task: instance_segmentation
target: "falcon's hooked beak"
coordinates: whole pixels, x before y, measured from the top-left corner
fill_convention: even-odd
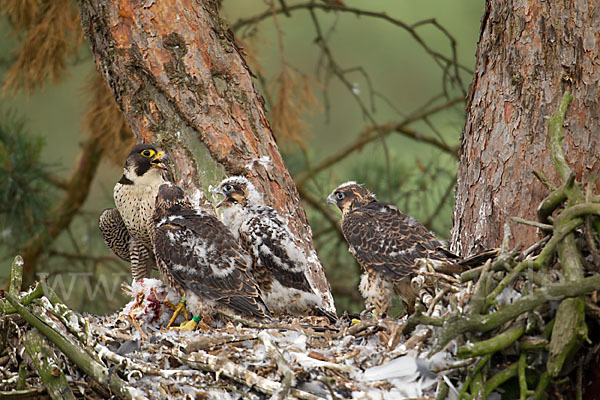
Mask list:
[[[326,201],[327,203],[336,205],[337,203],[333,196],[333,193],[332,193],[327,197]]]
[[[212,188],[211,190],[213,193],[220,194],[224,196],[222,200],[218,202],[215,206],[215,208],[219,208],[220,207],[224,204],[228,197],[221,187],[216,187],[218,188]]]
[[[224,204],[227,199],[227,197],[224,197],[220,202],[216,204],[215,208],[219,208],[220,207]]]
[[[166,168],[165,163],[169,161],[169,159],[167,155],[162,151],[158,151],[150,163],[154,166],[158,167],[159,168],[164,169]]]

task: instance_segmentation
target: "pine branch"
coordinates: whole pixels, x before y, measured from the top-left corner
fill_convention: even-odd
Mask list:
[[[83,144],[76,167],[67,183],[67,188],[61,201],[48,213],[47,230],[40,231],[27,242],[23,250],[24,268],[24,281],[28,283],[33,282],[37,268],[38,259],[63,230],[69,226],[74,217],[81,208],[87,197],[103,153],[103,149],[98,138],[90,138]]]
[[[394,132],[398,132],[408,137],[434,146],[457,157],[458,153],[457,149],[446,145],[438,140],[421,134],[407,127],[411,123],[417,121],[453,106],[464,101],[464,97],[455,97],[445,103],[422,112],[413,115],[400,122],[389,122],[378,127],[370,126],[357,135],[357,140],[344,148],[334,155],[327,158],[316,165],[308,171],[297,175],[296,180],[298,186],[302,186],[310,179],[322,171],[341,161],[356,151],[360,150],[367,144],[381,137],[376,133],[378,129],[386,136]]]
[[[103,366],[91,357],[76,341],[69,339],[65,332],[61,332],[54,329],[42,321],[44,311],[39,312],[33,311],[22,305],[16,297],[6,293],[6,298],[9,302],[28,323],[37,329],[52,342],[80,368],[88,375],[102,386],[112,391],[112,393],[124,399],[145,399],[141,392],[129,386],[119,377],[115,374],[111,374],[107,368]]]
[[[461,347],[457,351],[457,356],[463,359],[481,356],[488,354],[490,355],[511,345],[519,339],[525,332],[525,327],[523,323],[519,323],[514,326],[495,336],[487,340],[480,341],[475,343],[469,343]]]
[[[328,64],[328,72],[337,77],[339,81],[343,84],[355,100],[362,112],[364,117],[370,122],[375,129],[374,132],[381,141],[382,147],[386,162],[386,176],[391,187],[390,154],[385,140],[385,134],[378,125],[374,116],[355,91],[354,85],[346,78],[346,74],[351,70],[345,70],[341,68],[335,59],[327,41],[323,33],[317,17],[313,9],[309,10],[317,36],[315,41],[321,49],[322,53]]]
[[[540,223],[540,222],[533,221],[529,221],[521,218],[515,217],[511,217],[510,219],[511,221],[525,225],[532,226],[537,228],[543,231],[550,232],[552,231],[552,225]]]
[[[458,396],[458,400],[464,399],[467,392],[472,383],[475,376],[480,373],[481,369],[485,367],[489,360],[489,355],[486,355],[479,360],[476,365],[471,368],[469,368],[469,372],[465,381]]]
[[[23,273],[23,259],[19,254],[14,258],[11,268],[9,292],[11,295],[16,296],[20,293],[22,289]]]
[[[430,354],[433,354],[439,351],[451,340],[461,334],[467,332],[487,332],[496,328],[524,313],[532,310],[550,300],[556,300],[588,294],[596,290],[600,287],[600,275],[597,275],[576,281],[552,284],[541,288],[513,303],[504,306],[492,314],[486,315],[474,315],[466,317],[458,315],[450,316],[444,323],[444,328],[439,334],[436,342]]]
[[[59,188],[63,190],[68,190],[68,182],[61,178],[55,175],[51,174],[46,174],[45,179],[50,183]]]
[[[572,174],[572,172],[566,160],[562,147],[562,143],[563,139],[562,130],[567,108],[573,97],[569,92],[565,92],[561,100],[558,111],[553,116],[549,118],[548,127],[549,128],[551,152],[554,163],[562,179],[566,180],[568,176]]]
[[[189,354],[185,354],[180,350],[175,349],[170,353],[180,361],[194,368],[220,373],[238,382],[254,388],[267,395],[272,395],[277,392],[282,388],[282,384],[262,377],[248,370],[244,367],[239,366],[229,360],[206,353],[202,351],[197,351]],[[290,391],[290,395],[296,398],[310,400],[316,400],[321,398],[298,389],[292,388]]]
[[[446,204],[456,185],[456,177],[453,178],[447,186],[442,196],[434,210],[431,214],[426,220],[424,224],[427,228],[431,230],[431,226],[437,217],[440,213],[444,205]]]
[[[431,19],[418,22],[412,25],[407,24],[395,18],[391,17],[384,12],[378,12],[350,7],[343,7],[329,3],[323,3],[309,2],[300,4],[288,5],[287,10],[289,13],[300,10],[308,10],[313,11],[318,9],[328,11],[333,10],[338,12],[349,13],[359,16],[365,16],[383,20],[401,28],[408,32],[424,49],[436,62],[441,61],[449,65],[454,65],[471,76],[474,72],[469,68],[462,65],[457,62],[455,45],[455,41],[444,28],[439,30],[451,40],[452,58],[447,57],[440,53],[435,51],[428,46],[425,41],[417,32],[416,28],[426,24],[432,24],[439,29],[440,25],[436,21]],[[245,18],[241,18],[230,26],[235,33],[244,27],[257,24],[263,20],[285,12],[281,7],[274,10],[270,9],[251,17]]]
[[[587,336],[588,329],[585,320],[585,302],[582,296],[562,301],[557,309],[555,322],[549,347],[549,357],[547,363],[547,372],[552,377],[557,377],[561,371],[565,360],[577,351],[582,342]],[[566,92],[556,113],[549,121],[550,140],[551,154],[559,174],[564,179],[571,178],[575,175],[566,161],[562,147],[563,134],[562,127],[568,106],[573,97],[570,93]],[[567,281],[579,282],[584,275],[581,255],[575,241],[575,234],[571,231],[557,245],[558,258]],[[600,204],[580,204],[568,208],[558,215],[554,224],[557,229],[561,226],[573,220],[584,221],[578,217],[593,214],[600,215]],[[573,204],[583,200],[584,196],[576,181],[573,185],[567,186],[566,195]]]
[[[573,190],[575,183],[575,175],[570,173],[563,185],[549,194],[538,206],[537,213],[538,220],[542,223],[550,222],[552,213],[565,202],[568,197],[568,193]]]
[[[486,381],[482,388],[482,392],[481,396],[476,396],[479,398],[487,399],[492,392],[501,385],[508,380],[517,374],[518,363],[513,363],[508,366],[496,374]]]
[[[43,288],[44,284],[38,283],[33,290],[24,295],[20,300],[21,304],[26,305],[32,304],[33,300],[37,299],[41,297],[45,294]],[[12,314],[18,312],[8,303],[3,303],[0,299],[0,309],[4,315]]]
[[[65,400],[74,400],[75,397],[69,386],[68,382],[52,349],[46,339],[35,328],[27,332],[24,342],[25,347],[34,364],[39,376],[40,376],[51,398],[56,400],[60,399]]]
[[[323,201],[320,202],[317,200],[304,189],[304,187],[299,185],[298,187],[298,191],[302,199],[305,201],[316,210],[323,215],[323,216],[329,223],[332,228],[338,235],[343,241],[344,239],[343,234],[341,229],[340,224],[336,218],[334,218],[325,206]]]

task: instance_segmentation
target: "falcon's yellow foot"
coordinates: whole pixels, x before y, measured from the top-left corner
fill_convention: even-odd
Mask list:
[[[194,316],[192,319],[183,323],[178,327],[174,327],[173,329],[175,329],[185,331],[193,331],[197,328],[198,322],[202,319],[198,316]]]
[[[361,322],[361,320],[356,318],[353,318],[351,321],[352,325],[356,325]]]
[[[167,300],[164,301],[164,304],[174,310],[173,314],[168,324],[167,323],[167,328],[171,327],[178,316],[183,312],[184,317],[187,322],[188,318],[188,315],[187,310],[185,306],[185,298],[182,298],[178,304],[177,303],[177,307]]]

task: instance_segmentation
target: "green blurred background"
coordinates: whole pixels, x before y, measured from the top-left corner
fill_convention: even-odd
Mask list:
[[[385,20],[347,12],[315,11],[333,57],[342,70],[362,69],[344,75],[353,87],[352,92],[327,72],[309,11],[297,10],[288,17],[279,13],[275,21],[281,30],[281,38],[272,18],[235,32],[249,54],[248,60],[266,84],[256,81],[272,112],[279,88],[276,81],[284,64],[294,76],[299,86],[307,82],[316,100],[301,115],[304,131],[297,141],[277,137],[288,167],[294,176],[305,172],[308,164],[314,165],[355,141],[362,130],[373,123],[361,111],[357,98],[367,106],[371,117],[379,124],[402,120],[425,106],[433,98],[437,105],[462,94],[472,79],[468,70],[460,71],[463,87],[448,85],[444,93],[444,71],[407,31]],[[321,202],[338,183],[351,180],[364,183],[377,194],[379,199],[396,203],[405,211],[428,225],[442,239],[447,238],[451,227],[453,192],[444,197],[455,180],[457,158],[427,144],[393,133],[384,141],[375,141],[308,181],[304,189]],[[97,230],[97,216],[105,207],[113,207],[112,188],[121,173],[121,167],[104,159],[99,169],[89,196],[81,212],[40,260],[38,270],[49,275],[49,280],[68,304],[79,310],[95,313],[112,313],[128,300],[119,287],[121,282],[130,280],[127,266],[110,255]],[[85,134],[81,124],[91,99],[85,83],[96,70],[85,41],[76,56],[69,59],[68,72],[60,84],[48,83],[31,93],[3,91],[0,103],[0,117],[9,135],[19,119],[28,138],[42,137],[44,142],[39,161],[43,169],[66,179],[74,167]],[[483,1],[344,0],[345,6],[384,13],[408,25],[433,18],[454,38],[459,63],[473,70]],[[358,311],[363,307],[357,289],[359,269],[341,239],[317,209],[306,206],[320,255],[331,283],[338,310]],[[458,145],[464,121],[464,102],[459,102],[456,106],[410,125],[415,131],[454,146]],[[0,287],[5,287],[11,261],[20,246],[15,241],[19,227],[3,206],[0,216]],[[0,78],[4,84],[6,72],[23,39],[23,35],[14,35],[9,17],[5,14],[0,21],[0,32],[4,39],[0,44]],[[242,18],[256,15],[268,9],[267,3],[259,0],[223,0],[222,16],[232,25]],[[430,48],[448,57],[452,56],[450,40],[431,24],[415,28]],[[60,190],[48,189],[47,200],[40,206],[46,210],[61,196]],[[327,208],[338,219],[338,210]],[[43,217],[35,220],[36,224],[44,225]],[[286,1],[289,6],[303,1]],[[284,52],[280,52],[280,37]]]

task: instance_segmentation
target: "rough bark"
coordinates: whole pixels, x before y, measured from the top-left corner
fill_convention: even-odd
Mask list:
[[[139,0],[78,0],[84,33],[90,44],[98,68],[103,74],[138,141],[158,143],[175,162],[180,185],[204,206],[210,207],[207,189],[218,182],[225,174],[246,175],[264,194],[265,200],[289,219],[292,230],[297,234],[310,257],[310,277],[316,289],[321,292],[327,308],[333,309],[333,300],[312,240],[312,235],[294,183],[280,155],[265,114],[264,104],[252,81],[250,72],[229,30],[218,15],[217,2],[212,0],[175,0],[171,1]]]
[[[563,145],[567,161],[580,180],[600,171],[600,137],[598,129],[600,122],[600,30],[600,9],[587,1],[560,2],[524,0],[487,0],[476,58],[476,70],[469,94],[466,123],[462,138],[451,249],[464,257],[486,248],[499,247],[503,237],[502,226],[512,216],[536,220],[536,207],[549,192],[534,176],[533,171],[540,171],[558,187],[562,183],[551,158],[546,118],[556,110],[564,92],[568,90],[574,95],[565,119]],[[536,228],[520,225],[512,230],[515,242],[527,247],[540,237]]]

